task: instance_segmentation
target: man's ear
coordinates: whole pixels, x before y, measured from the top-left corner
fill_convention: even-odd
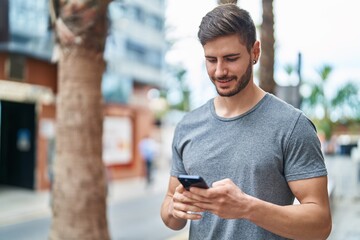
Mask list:
[[[255,42],[252,49],[252,57],[254,61],[258,62],[260,56],[261,50],[261,48],[260,41],[255,41]]]

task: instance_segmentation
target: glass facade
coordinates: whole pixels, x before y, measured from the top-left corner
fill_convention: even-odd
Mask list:
[[[103,76],[103,84],[102,89],[105,101],[112,102],[129,103],[129,97],[131,96],[135,83],[154,86],[160,86],[162,82],[165,50],[164,23],[165,4],[163,0],[126,0],[118,1],[114,0],[109,5],[108,11],[109,23],[108,36],[105,49],[104,57],[107,64],[107,69]],[[49,0],[12,0],[9,1],[10,43],[3,44],[2,48],[15,54],[20,54],[50,61],[52,57],[53,47],[55,42],[52,30],[49,25]]]
[[[8,16],[9,23],[8,36],[4,41],[0,43],[0,51],[3,51],[24,56],[28,56],[46,61],[51,61],[52,57],[55,40],[54,39],[54,35],[50,27],[49,10],[49,0],[38,0],[34,1],[22,0],[9,0],[8,9],[9,7]]]
[[[107,63],[107,69],[104,75],[102,88],[105,101],[110,102],[128,103],[133,87],[134,83],[138,83],[148,85],[159,86],[162,81],[162,75],[164,63],[165,46],[166,46],[164,35],[164,12],[165,8],[163,0],[155,0],[151,1],[141,0],[135,1],[114,1],[110,3],[108,11],[109,20],[110,20],[109,34],[107,39],[104,57]],[[130,91],[125,93],[123,90]]]
[[[12,35],[20,35],[32,37],[39,37],[44,36],[47,34],[49,22],[48,4],[48,0],[38,0],[34,1],[24,0],[10,0],[9,5],[10,31]]]

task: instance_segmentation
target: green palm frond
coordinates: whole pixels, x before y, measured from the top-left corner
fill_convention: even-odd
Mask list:
[[[290,76],[294,71],[295,69],[293,65],[289,64],[288,64],[286,65],[285,65],[284,69],[286,73]]]
[[[356,100],[358,105],[360,101],[358,94],[358,86],[353,83],[350,82],[346,84],[346,85],[339,89],[335,97],[332,99],[331,104],[334,107],[349,103],[350,105],[351,103],[352,102],[356,102]]]
[[[325,82],[327,81],[333,69],[333,67],[329,65],[325,64],[323,67],[318,70],[318,73],[322,81]]]

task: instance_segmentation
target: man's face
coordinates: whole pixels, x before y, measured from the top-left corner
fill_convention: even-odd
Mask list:
[[[230,97],[236,95],[244,89],[252,78],[252,60],[249,52],[247,51],[246,46],[241,43],[240,38],[236,35],[230,35],[228,36],[220,37],[208,42],[204,45],[204,49],[206,61],[206,66],[208,74],[216,89],[219,95],[225,97]]]

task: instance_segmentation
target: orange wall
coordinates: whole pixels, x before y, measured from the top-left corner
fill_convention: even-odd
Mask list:
[[[137,107],[133,107],[123,105],[115,104],[109,104],[104,107],[104,114],[107,116],[122,116],[129,117],[133,124],[132,154],[133,158],[129,164],[119,164],[107,166],[108,174],[110,180],[114,180],[132,177],[137,177],[145,175],[145,167],[144,162],[139,152],[138,147],[140,140],[146,135],[151,132],[153,125],[153,115],[148,109]]]
[[[27,65],[26,82],[32,84],[40,85],[48,87],[50,87],[53,91],[55,94],[57,91],[57,65],[55,64],[50,63],[34,59],[27,58]]]
[[[36,167],[35,175],[36,181],[36,190],[45,190],[50,188],[50,184],[48,160],[48,147],[49,141],[46,136],[42,134],[41,126],[42,120],[47,119],[53,120],[55,123],[55,105],[50,105],[46,106],[42,104],[38,112],[38,117],[39,121],[37,123],[37,136]]]
[[[33,84],[44,86],[51,88],[54,93],[58,92],[57,91],[57,64],[55,64],[31,58],[26,58],[25,74],[25,78],[22,82]],[[11,80],[6,75],[5,68],[5,64],[8,57],[8,53],[0,53],[0,80]]]
[[[0,54],[0,80],[6,80],[5,75],[5,63],[7,58],[7,54],[1,53]]]
[[[134,177],[141,177],[145,175],[145,167],[144,162],[138,150],[138,146],[141,139],[152,131],[154,126],[152,125],[153,121],[153,114],[148,109],[137,107],[131,107],[126,105],[114,104],[104,105],[104,116],[114,116],[129,117],[131,120],[133,128],[132,130],[133,134],[132,145],[132,158],[129,164],[120,164],[108,165],[106,166],[108,178],[110,181]],[[54,105],[48,106],[42,105],[39,110],[38,117],[37,152],[36,187],[37,190],[45,190],[50,188],[50,181],[48,171],[48,139],[41,134],[41,121],[44,119],[52,119],[55,121],[56,110]]]
[[[107,166],[108,174],[111,180],[115,180],[132,177],[145,176],[145,169],[144,162],[138,150],[138,144],[142,138],[153,130],[154,117],[151,111],[145,106],[147,102],[146,95],[147,90],[146,86],[143,90],[137,93],[138,99],[143,101],[143,105],[134,106],[115,104],[108,104],[104,106],[104,115],[115,116],[126,116],[130,118],[133,126],[132,153],[132,158],[130,164],[120,164]],[[45,190],[50,188],[50,181],[48,173],[48,139],[41,134],[41,121],[44,119],[53,119],[55,122],[55,105],[46,106],[40,105],[37,112],[37,132],[36,169],[36,190]],[[43,86],[50,87],[55,94],[57,93],[57,64],[54,64],[31,58],[26,58],[26,72],[24,82]],[[5,75],[5,64],[8,55],[5,53],[0,53],[0,79],[5,80],[9,80]]]

